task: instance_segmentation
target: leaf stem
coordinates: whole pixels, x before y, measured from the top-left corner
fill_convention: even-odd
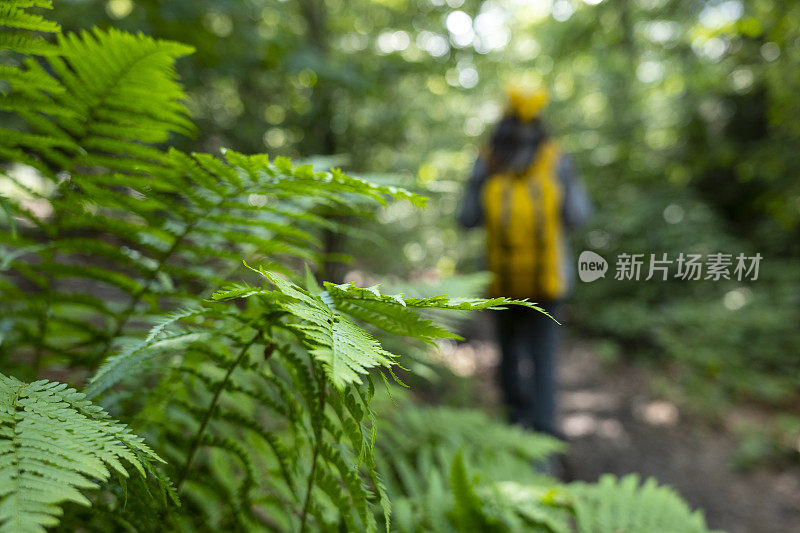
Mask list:
[[[323,429],[321,424],[314,428],[314,446],[312,460],[312,465],[308,480],[304,504],[302,512],[300,528],[300,533],[304,533],[306,530],[307,520],[310,508],[311,498],[321,444],[322,434]],[[319,409],[322,417],[324,415],[326,396],[325,392],[326,382],[324,371],[319,376],[312,359],[311,370],[319,389],[318,396]]]
[[[179,490],[188,473],[193,458],[199,446],[203,434],[209,422],[221,394],[233,372],[239,365],[246,355],[248,350],[262,334],[259,330],[254,337],[245,344],[235,360],[231,365],[222,381],[217,388],[204,416],[199,428],[193,440],[186,458],[176,482],[176,491]]]

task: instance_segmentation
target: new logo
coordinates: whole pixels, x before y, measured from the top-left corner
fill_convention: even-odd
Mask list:
[[[591,251],[582,251],[578,259],[578,274],[581,281],[586,282],[591,282],[604,277],[608,269],[608,264],[605,259],[596,253]]]

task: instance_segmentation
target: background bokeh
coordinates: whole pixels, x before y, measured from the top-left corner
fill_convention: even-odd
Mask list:
[[[722,424],[729,419],[740,443],[734,466],[795,462],[800,458],[800,263],[800,156],[796,148],[800,142],[800,3],[767,1],[607,0],[478,1],[462,0],[170,0],[60,0],[54,16],[69,30],[108,25],[192,44],[197,52],[178,64],[201,133],[196,138],[178,140],[182,147],[214,151],[222,147],[296,157],[315,154],[314,161],[419,190],[432,198],[428,209],[422,212],[400,203],[380,213],[382,241],[355,239],[328,243],[332,251],[349,251],[359,261],[332,269],[336,276],[366,282],[400,280],[477,287],[483,278],[450,278],[481,270],[481,233],[462,233],[453,222],[460,192],[479,147],[502,111],[501,89],[508,80],[534,77],[550,88],[552,100],[545,116],[551,130],[574,159],[596,207],[595,220],[573,236],[575,250],[593,250],[611,261],[620,253],[759,253],[764,257],[758,281],[600,281],[579,286],[568,310],[570,334],[592,342],[607,365],[632,360],[647,366],[655,391],[691,414]],[[756,418],[732,416],[756,408]]]

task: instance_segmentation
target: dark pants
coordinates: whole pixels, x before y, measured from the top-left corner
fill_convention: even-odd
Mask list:
[[[500,367],[500,383],[509,412],[510,421],[560,438],[556,418],[556,357],[559,325],[546,316],[532,309],[513,307],[496,313],[502,355]],[[539,304],[557,319],[558,306],[556,301]]]

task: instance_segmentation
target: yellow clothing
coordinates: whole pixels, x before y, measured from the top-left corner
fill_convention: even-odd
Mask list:
[[[489,176],[483,188],[482,197],[486,222],[489,270],[493,273],[493,280],[490,290],[491,296],[505,296],[543,300],[557,299],[565,294],[567,281],[560,269],[563,261],[561,208],[562,202],[562,191],[557,172],[560,151],[553,141],[544,141],[529,168],[520,175],[500,173]]]

